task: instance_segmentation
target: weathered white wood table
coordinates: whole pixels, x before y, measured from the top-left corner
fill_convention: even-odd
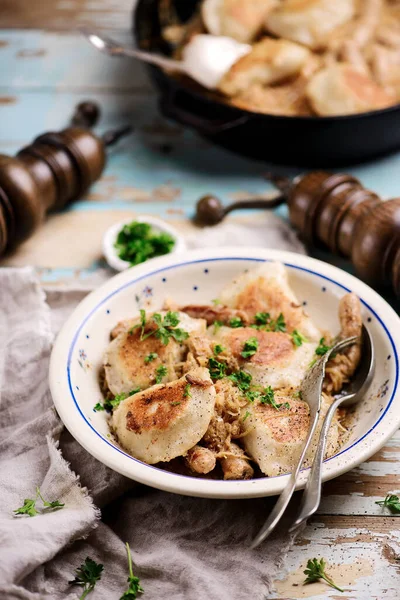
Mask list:
[[[50,217],[43,228],[12,255],[1,262],[2,266],[34,264],[44,285],[61,286],[72,282],[89,288],[110,275],[101,256],[101,236],[109,224],[124,217],[139,214],[156,214],[170,221],[186,232],[193,228],[188,219],[193,212],[196,200],[205,193],[213,192],[226,201],[243,195],[266,193],[269,189],[264,177],[265,165],[250,162],[213,147],[202,139],[161,118],[157,111],[156,97],[141,67],[123,59],[110,59],[99,54],[74,32],[78,25],[89,24],[113,31],[117,38],[130,42],[129,30],[131,2],[126,0],[43,0],[39,3],[28,0],[0,0],[0,153],[13,153],[39,133],[65,126],[75,105],[85,99],[96,99],[104,111],[99,131],[125,124],[132,124],[136,132],[112,150],[105,174],[85,198],[62,213]],[[377,600],[400,598],[400,520],[383,512],[375,503],[389,492],[400,492],[400,435],[397,435],[375,456],[355,470],[325,485],[323,501],[318,514],[309,524],[289,554],[275,597],[290,599],[309,597],[318,600],[329,598]],[[351,170],[368,186],[386,197],[399,195],[400,154]],[[321,584],[302,586],[304,563],[313,556],[325,558],[329,565],[329,572],[346,591],[342,595]],[[239,218],[251,220],[258,217],[249,214]]]

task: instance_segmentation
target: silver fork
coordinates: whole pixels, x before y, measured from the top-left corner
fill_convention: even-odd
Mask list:
[[[275,528],[284,513],[295,490],[297,479],[306,454],[311,442],[318,420],[321,404],[322,385],[325,374],[325,366],[331,355],[340,351],[353,343],[358,339],[357,335],[340,341],[334,344],[317,362],[306,374],[301,385],[301,398],[309,405],[310,415],[310,427],[306,441],[296,467],[291,474],[288,482],[278,499],[274,507],[263,526],[251,544],[251,548],[255,548],[267,538]]]

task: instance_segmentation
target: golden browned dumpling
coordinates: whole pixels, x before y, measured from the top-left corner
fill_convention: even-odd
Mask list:
[[[394,103],[394,98],[368,76],[358,71],[350,65],[344,64],[334,64],[320,71],[313,76],[308,84],[306,94],[313,108],[318,115],[327,116],[345,115],[369,111],[389,106]]]
[[[179,380],[166,384],[156,385],[149,389],[134,395],[121,402],[112,417],[112,427],[121,445],[133,456],[149,464],[153,464],[161,461],[166,462],[178,456],[183,455],[197,444],[205,433],[212,417],[215,401],[216,393],[207,369],[199,367],[190,371]]]
[[[228,96],[234,96],[247,90],[251,85],[259,83],[265,85],[275,83],[297,74],[305,64],[310,54],[308,50],[302,46],[285,40],[277,40],[265,38],[259,42],[253,45],[251,52],[237,61],[222,79],[218,87],[221,92]]]
[[[157,369],[163,365],[166,369],[161,381],[169,381],[176,378],[173,367],[184,359],[186,351],[186,342],[176,342],[171,336],[166,346],[154,334],[141,341],[141,327],[134,328],[139,322],[139,318],[132,321],[127,321],[120,325],[119,333],[107,348],[104,359],[105,376],[107,385],[112,394],[128,393],[134,389],[139,388],[143,390],[156,383]],[[203,334],[206,330],[206,321],[201,319],[193,319],[184,313],[178,313],[179,321],[178,327],[190,334]],[[149,327],[153,326],[151,319],[151,313],[148,317]],[[151,355],[155,358],[148,362],[145,358]],[[165,310],[159,313],[163,318],[166,314]]]
[[[355,5],[354,0],[286,0],[268,14],[266,21],[267,30],[278,36],[297,42],[314,49],[325,45],[328,36],[334,29],[350,20],[355,15]]]
[[[265,20],[270,10],[278,4],[278,0],[204,0],[202,3],[201,12],[203,21],[208,32],[214,35],[221,35],[231,37],[241,42],[251,42],[262,28]]]

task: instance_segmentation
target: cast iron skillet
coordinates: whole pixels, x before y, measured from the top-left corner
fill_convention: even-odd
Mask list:
[[[157,67],[148,66],[151,77],[160,93],[160,108],[165,116],[196,130],[203,136],[228,149],[249,157],[277,163],[311,167],[323,166],[328,167],[360,162],[390,153],[400,148],[400,105],[377,111],[342,117],[294,117],[260,114],[229,106],[186,78],[177,79],[169,76]],[[134,12],[133,29],[137,46],[144,49],[169,54],[170,48],[162,38],[158,6],[161,0],[139,0]],[[194,11],[199,0],[172,0],[181,19],[187,20]]]

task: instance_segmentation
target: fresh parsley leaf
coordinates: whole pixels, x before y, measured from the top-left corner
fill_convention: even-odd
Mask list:
[[[212,357],[210,357],[208,361],[208,366],[210,373],[211,378],[214,380],[218,380],[223,378],[226,374],[226,363],[221,362]]]
[[[301,390],[299,390],[297,391],[292,394],[292,397],[302,399],[302,394]]]
[[[25,514],[31,517],[35,516],[41,513],[36,509],[36,504],[39,498],[42,501],[44,509],[48,508],[53,509],[58,508],[62,508],[66,505],[56,500],[50,502],[45,500],[41,494],[39,487],[36,487],[36,495],[34,499],[25,499],[23,506],[19,508],[14,510],[15,515],[23,515]]]
[[[138,387],[128,393],[124,393],[118,394],[112,399],[106,399],[103,404],[97,403],[94,407],[94,411],[96,412],[104,410],[111,412],[115,408],[117,408],[122,401],[131,396],[142,390]]]
[[[213,351],[215,356],[216,356],[224,352],[225,350],[225,348],[221,345],[219,344],[215,345],[215,346]]]
[[[301,334],[296,328],[291,334],[293,343],[296,347],[300,347],[303,343],[305,343],[308,341],[306,337]]]
[[[281,312],[273,324],[273,331],[280,332],[286,332],[286,325],[283,314]]]
[[[218,320],[215,320],[213,324],[214,330],[214,335],[219,331],[220,327],[224,326],[223,325],[223,322]]]
[[[319,344],[315,351],[315,354],[319,356],[323,356],[325,354],[330,350],[331,346],[325,344],[325,338],[321,338],[319,342]]]
[[[220,302],[222,301],[217,298],[216,298],[212,300],[213,305],[215,306],[223,304]]]
[[[101,579],[102,573],[104,569],[103,565],[97,563],[93,560],[87,556],[84,563],[80,567],[75,570],[75,579],[69,582],[71,585],[75,585],[83,587],[83,592],[79,600],[84,600],[89,593],[92,592],[97,582]]]
[[[156,233],[148,223],[141,223],[133,221],[122,228],[118,234],[114,247],[116,248],[118,256],[132,265],[136,265],[154,257],[164,255],[171,252],[175,244],[175,239],[169,234],[164,232],[160,233]]]
[[[239,317],[232,317],[229,322],[229,326],[232,328],[238,328],[243,327],[243,323],[241,318]]]
[[[181,402],[179,401],[174,401],[176,402],[171,402],[170,405],[173,406],[177,406],[181,404]]]
[[[242,420],[243,422],[247,420],[246,419],[250,416],[251,413],[248,411],[247,410]]]
[[[379,505],[387,508],[393,513],[400,513],[400,498],[396,495],[392,494],[388,494],[385,498],[384,500],[375,502],[375,503]]]
[[[315,557],[314,559],[309,559],[307,563],[307,567],[304,571],[306,578],[303,584],[313,583],[318,581],[322,579],[331,587],[335,589],[340,592],[344,592],[344,590],[338,587],[333,581],[330,577],[328,577],[325,571],[326,563],[322,557],[319,562]]]
[[[270,315],[269,313],[265,312],[257,312],[255,316],[255,324],[258,325],[265,325],[269,324],[271,320]]]
[[[258,348],[258,341],[256,337],[251,337],[245,342],[241,356],[244,358],[249,358],[255,354],[257,352]]]
[[[37,497],[33,499],[24,499],[24,501],[23,506],[18,508],[13,511],[16,515],[27,515],[31,517],[38,515],[39,513],[36,509],[36,507]]]
[[[245,370],[240,370],[236,372],[229,375],[229,379],[237,386],[242,393],[246,393],[250,388],[252,378],[251,374],[244,371]]]
[[[163,345],[168,345],[170,338],[172,337],[178,342],[184,341],[189,337],[188,333],[181,329],[176,328],[180,321],[178,314],[179,313],[168,311],[163,318],[160,313],[155,313],[152,318],[158,327],[141,337],[142,341],[154,334],[161,341]]]
[[[144,309],[140,309],[140,323],[137,324],[132,327],[127,333],[132,334],[134,330],[140,327],[141,327],[141,331],[140,340],[142,340],[144,335],[144,332],[146,324],[146,313]]]
[[[250,402],[254,402],[255,400],[259,400],[261,395],[261,392],[256,390],[250,390],[245,393],[245,395],[246,399]]]
[[[274,391],[271,386],[269,386],[265,388],[264,389],[260,395],[259,399],[262,404],[266,404],[270,405],[276,409],[277,411],[281,408],[286,408],[286,409],[290,408],[290,406],[288,402],[277,404],[275,400]]]
[[[164,365],[160,365],[156,370],[155,372],[156,374],[156,383],[159,384],[161,383],[165,375],[167,375],[168,371],[168,370]]]
[[[158,356],[159,355],[155,352],[151,352],[145,357],[144,361],[146,365],[147,364],[151,362],[157,358]]]
[[[191,389],[191,384],[188,383],[185,387],[184,390],[183,396],[189,398],[193,397],[192,396],[190,391]]]
[[[129,575],[127,580],[128,584],[128,588],[122,595],[119,600],[136,600],[139,593],[145,592],[140,583],[140,579],[133,574],[133,570],[131,554],[129,545],[127,542],[126,544],[127,553],[128,557],[128,561]]]

